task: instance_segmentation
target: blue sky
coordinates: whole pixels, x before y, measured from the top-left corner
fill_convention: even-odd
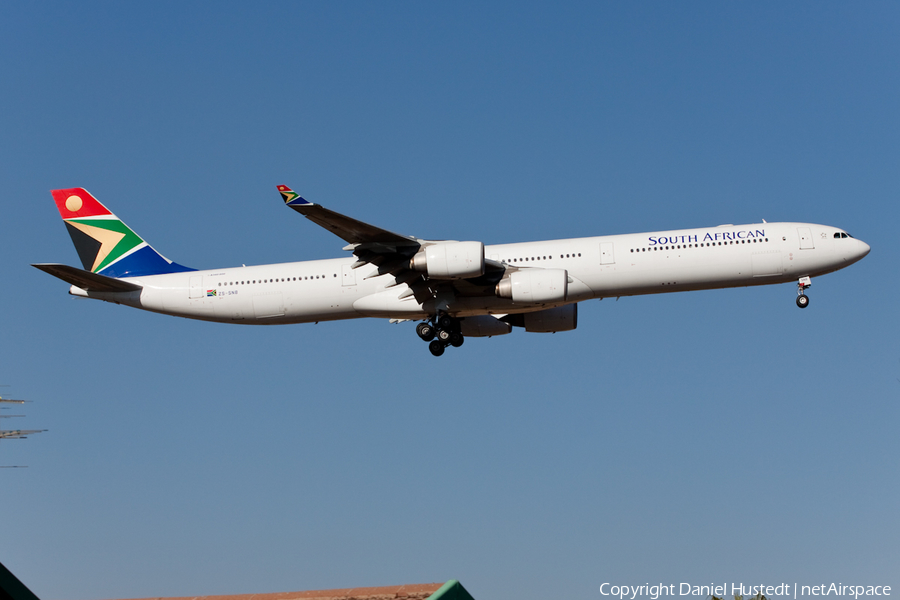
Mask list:
[[[51,430],[28,440],[0,442],[0,464],[28,464],[29,469],[0,470],[0,559],[45,600],[209,595],[459,580],[478,598],[599,598],[600,583],[835,582],[899,586],[900,536],[897,420],[900,415],[896,237],[900,183],[900,10],[895,3],[458,3],[451,5],[403,3],[50,3],[0,6],[0,175],[4,184],[1,380],[13,395],[34,400],[16,426]],[[79,262],[48,190],[83,185],[170,259],[199,269],[341,256],[342,241],[283,207],[274,186],[288,184],[315,202],[401,233],[495,243],[767,221],[804,221],[841,226],[874,248],[861,264],[814,281],[808,310],[796,309],[792,284],[583,303],[576,332],[476,339],[436,360],[406,325],[377,320],[277,327],[244,327],[186,321],[68,297],[66,285],[28,266],[32,262]]]

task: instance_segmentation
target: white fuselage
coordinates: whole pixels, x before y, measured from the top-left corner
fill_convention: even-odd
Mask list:
[[[250,324],[301,323],[364,317],[421,318],[434,314],[436,306],[455,316],[519,313],[596,298],[782,283],[829,273],[855,263],[869,252],[869,246],[834,227],[801,223],[766,223],[496,245],[485,246],[485,258],[518,269],[565,269],[569,277],[567,300],[550,304],[524,304],[491,295],[458,296],[429,299],[421,302],[411,295],[401,298],[409,288],[406,284],[395,285],[394,275],[379,275],[371,263],[352,270],[355,257],[187,272],[124,279],[143,286],[138,293],[89,293],[73,285],[71,294],[112,301],[156,312],[203,320]]]

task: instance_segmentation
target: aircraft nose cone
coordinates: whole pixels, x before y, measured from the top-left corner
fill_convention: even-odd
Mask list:
[[[871,249],[869,245],[861,240],[857,240],[859,246],[858,251],[858,260],[868,255]]]

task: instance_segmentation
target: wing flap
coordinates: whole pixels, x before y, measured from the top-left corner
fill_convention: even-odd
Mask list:
[[[131,292],[141,290],[142,286],[118,279],[97,274],[63,264],[33,264],[33,266],[70,284],[88,291],[101,292]]]

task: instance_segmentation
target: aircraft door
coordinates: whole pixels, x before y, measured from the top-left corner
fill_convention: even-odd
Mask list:
[[[351,286],[356,285],[356,270],[351,268],[351,264],[343,264],[342,267],[342,286]]]
[[[602,242],[600,245],[600,265],[615,264],[614,251],[613,242]]]
[[[799,244],[800,249],[814,249],[814,243],[810,227],[800,227],[796,229],[798,231],[800,246]]]
[[[202,280],[202,276],[191,276],[189,283],[189,299],[198,299],[203,297]]]

